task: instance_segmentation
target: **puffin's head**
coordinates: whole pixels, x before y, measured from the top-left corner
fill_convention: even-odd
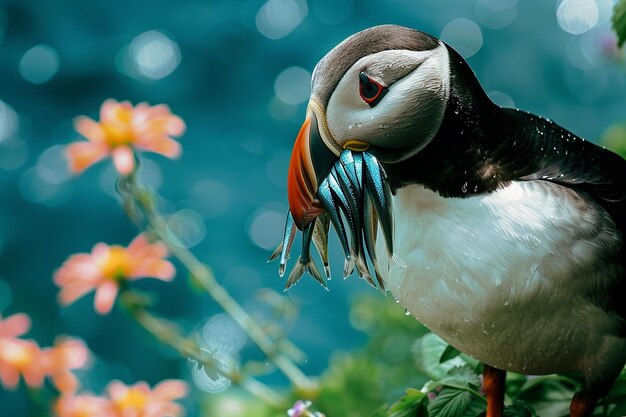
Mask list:
[[[389,164],[399,162],[417,153],[429,143],[438,131],[443,119],[450,90],[450,63],[448,50],[444,44],[430,35],[400,26],[386,25],[371,28],[355,34],[342,42],[332,50],[317,64],[312,76],[312,90],[305,121],[295,142],[290,164],[288,180],[288,193],[290,208],[296,224],[301,230],[324,210],[316,197],[318,185],[328,173],[332,165],[343,149],[367,150],[384,163]]]

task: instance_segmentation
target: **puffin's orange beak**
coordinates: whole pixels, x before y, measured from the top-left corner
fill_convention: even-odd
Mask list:
[[[296,225],[301,230],[324,211],[322,206],[316,195],[319,184],[328,173],[336,156],[325,144],[319,130],[317,114],[309,107],[305,121],[300,130],[295,142],[290,162],[288,177],[288,198],[290,209]]]

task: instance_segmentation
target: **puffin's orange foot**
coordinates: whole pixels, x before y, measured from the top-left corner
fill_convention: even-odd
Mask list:
[[[575,394],[571,402],[570,407],[570,417],[588,417],[592,415],[596,406],[598,399],[598,397],[587,392],[583,391]]]
[[[487,413],[486,417],[503,417],[506,371],[491,367],[491,366],[484,364],[483,367],[483,390],[485,393],[487,401]]]

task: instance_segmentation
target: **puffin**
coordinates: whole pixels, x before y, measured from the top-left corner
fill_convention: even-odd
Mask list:
[[[365,152],[380,164],[383,182],[390,191],[393,239],[376,239],[372,253],[383,285],[414,317],[456,349],[482,362],[488,417],[502,417],[506,371],[534,375],[576,371],[582,373],[584,384],[571,400],[571,417],[591,416],[599,399],[606,395],[626,363],[626,269],[624,235],[626,224],[626,161],[618,155],[581,138],[548,119],[516,109],[499,107],[489,99],[469,65],[453,48],[427,33],[396,25],[382,25],[363,30],[342,41],[318,62],[312,74],[311,93],[304,123],[295,142],[288,172],[288,196],[291,220],[311,241],[311,225],[330,209],[321,199],[327,192],[328,177],[335,178],[334,166],[345,151]]]

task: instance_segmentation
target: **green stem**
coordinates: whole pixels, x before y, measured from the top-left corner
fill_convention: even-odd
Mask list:
[[[169,346],[178,352],[181,356],[192,359],[209,369],[215,370],[256,397],[278,410],[284,409],[284,405],[279,395],[272,389],[254,378],[241,374],[235,369],[226,370],[222,367],[218,369],[217,363],[211,357],[206,355],[195,341],[189,338],[182,336],[173,324],[164,319],[154,316],[134,300],[132,293],[124,292],[120,298],[122,304],[135,321],[162,343]]]
[[[136,203],[148,224],[159,240],[165,243],[171,254],[181,262],[195,280],[242,328],[261,350],[294,385],[297,389],[307,391],[316,385],[282,352],[280,348],[230,295],[217,281],[209,267],[198,260],[188,249],[180,247],[172,243],[167,233],[167,225],[163,216],[159,214],[154,206],[155,198],[148,190],[141,188],[137,181],[135,173],[124,178],[128,189],[121,192],[127,191]]]

